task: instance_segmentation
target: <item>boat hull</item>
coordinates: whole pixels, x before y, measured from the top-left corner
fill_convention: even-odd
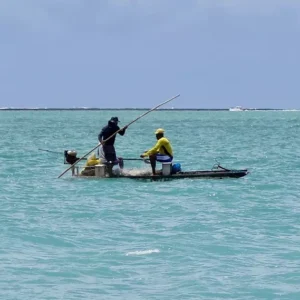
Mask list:
[[[105,179],[114,178],[119,179],[123,178],[139,180],[163,181],[178,179],[206,179],[213,178],[217,179],[230,178],[240,178],[245,176],[249,173],[247,169],[242,170],[206,170],[198,171],[180,172],[175,174],[167,175],[158,174],[158,175],[145,174],[137,175],[132,175],[124,174],[102,177],[90,176],[86,176],[78,175],[78,177],[93,178]]]
[[[244,109],[240,106],[235,106],[237,107],[233,107],[229,108],[229,111],[245,111],[245,109]]]
[[[180,172],[175,174],[167,175],[154,175],[156,176],[150,175],[122,175],[118,177],[122,177],[131,179],[148,180],[146,179],[155,180],[163,180],[184,179],[195,179],[200,178],[198,179],[213,178],[221,179],[224,178],[239,178],[247,175],[249,171],[245,170],[227,170],[229,171],[221,170],[217,170],[213,171],[198,171]]]

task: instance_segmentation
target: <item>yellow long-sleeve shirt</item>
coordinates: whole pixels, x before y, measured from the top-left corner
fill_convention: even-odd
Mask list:
[[[167,155],[171,155],[173,158],[173,152],[172,147],[168,139],[164,137],[161,137],[157,142],[155,146],[143,154],[146,156],[152,155],[158,153],[164,154]],[[166,153],[165,149],[166,149],[168,153]]]

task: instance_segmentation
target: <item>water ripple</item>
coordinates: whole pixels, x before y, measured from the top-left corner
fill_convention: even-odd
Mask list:
[[[187,180],[164,182],[137,182],[130,180],[87,180],[72,178],[68,175],[56,179],[65,167],[62,156],[38,151],[38,147],[55,150],[74,149],[85,154],[95,143],[98,132],[93,126],[99,122],[99,117],[108,118],[112,112],[28,112],[0,113],[0,128],[4,132],[0,151],[1,165],[1,200],[0,299],[178,299],[300,299],[299,243],[300,183],[298,179],[299,135],[300,114],[296,112],[250,112],[246,114],[187,112],[156,112],[136,127],[128,128],[127,138],[117,137],[118,151],[125,157],[134,157],[154,143],[152,132],[157,127],[164,127],[174,146],[176,161],[181,162],[184,169],[211,169],[217,157],[226,168],[250,168],[251,173],[244,178],[223,180]],[[120,112],[121,119],[133,118],[135,112]],[[126,164],[127,169],[146,167],[138,162]],[[63,125],[72,119],[73,128]],[[181,130],[177,130],[177,122],[181,122]],[[61,125],[60,131],[52,124]]]

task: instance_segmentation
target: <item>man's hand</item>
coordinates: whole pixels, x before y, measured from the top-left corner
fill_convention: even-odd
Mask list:
[[[141,154],[140,157],[140,158],[144,158],[145,156],[145,154]]]
[[[124,128],[123,126],[123,130],[126,130],[128,128],[127,124]]]

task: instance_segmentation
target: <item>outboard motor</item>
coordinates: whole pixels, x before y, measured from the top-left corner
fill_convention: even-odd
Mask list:
[[[73,165],[76,161],[80,159],[80,158],[77,157],[77,152],[73,150],[65,150],[64,153],[65,160],[64,163],[67,163]]]

